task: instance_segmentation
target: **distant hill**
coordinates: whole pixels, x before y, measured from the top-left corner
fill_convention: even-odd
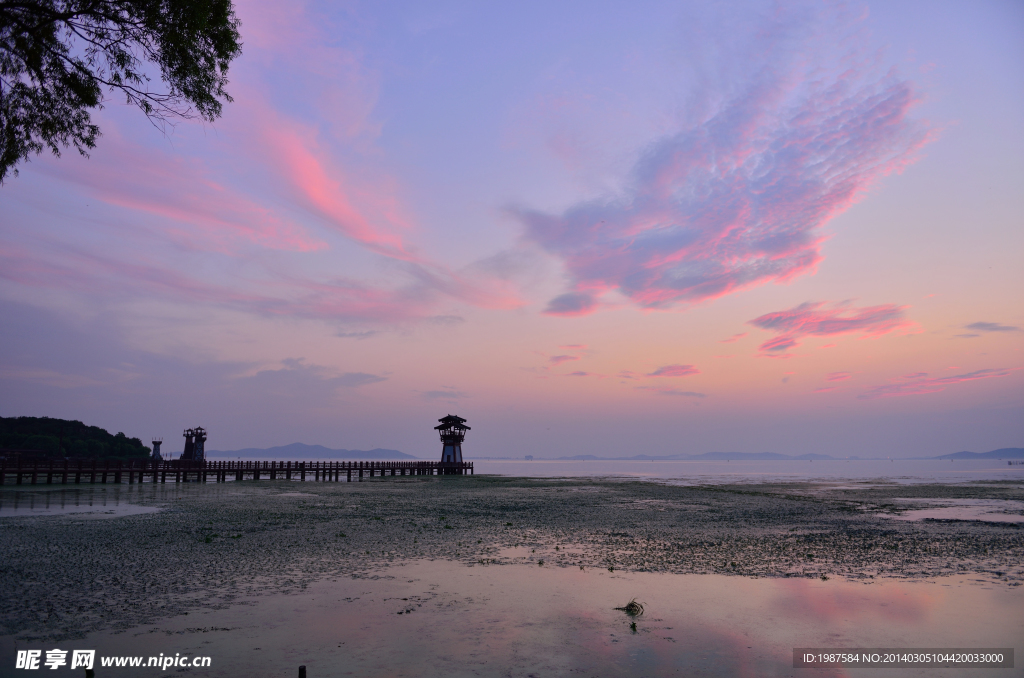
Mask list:
[[[793,460],[826,459],[837,459],[828,455],[816,454],[806,454],[795,456],[767,452],[757,453],[740,453],[713,452],[696,455],[675,454],[671,455],[649,455],[643,454],[626,457],[598,457],[594,455],[579,455],[556,458],[560,460],[655,460],[669,461],[680,460],[684,461],[689,460]]]
[[[417,459],[417,457],[395,450],[376,448],[368,451],[339,449],[333,449],[320,445],[309,445],[301,443],[294,443],[289,445],[266,448],[249,448],[225,451],[217,450],[206,450],[206,458],[231,458],[236,457],[278,459],[284,460],[293,459],[350,459],[383,460]]]
[[[145,458],[150,454],[150,449],[137,438],[130,438],[121,432],[114,434],[95,426],[89,426],[79,421],[45,417],[0,417],[0,454],[18,453],[21,457],[76,458],[118,458],[122,459]]]
[[[1024,458],[1024,448],[1003,448],[983,453],[976,453],[967,451],[963,451],[935,457],[932,459],[1020,459]]]
[[[758,453],[734,453],[712,452],[703,454],[689,456],[688,459],[715,460],[807,460],[813,459],[832,460],[837,458],[827,455],[812,453],[794,456],[777,453],[764,452]]]

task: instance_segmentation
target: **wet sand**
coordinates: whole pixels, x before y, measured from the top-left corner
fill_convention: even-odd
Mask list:
[[[953,576],[973,578],[1010,590],[1024,582],[1024,524],[973,520],[894,520],[885,516],[936,507],[935,500],[961,499],[1018,502],[1024,499],[1024,483],[986,482],[957,485],[817,484],[802,483],[681,487],[655,483],[585,479],[525,479],[477,476],[373,479],[358,483],[273,482],[88,488],[74,492],[104,493],[108,502],[162,508],[157,512],[94,520],[81,514],[0,518],[0,551],[4,554],[0,580],[0,635],[41,642],[78,638],[90,633],[134,628],[179,615],[226,608],[239,601],[270,594],[297,593],[318,582],[339,578],[373,578],[406,561],[442,560],[474,566],[524,564],[624,573],[716,574],[737,577],[863,580],[922,580]],[[7,504],[14,492],[68,492],[37,487],[3,488],[2,497]]]

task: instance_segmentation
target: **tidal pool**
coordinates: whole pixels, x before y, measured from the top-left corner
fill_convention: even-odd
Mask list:
[[[140,505],[127,501],[120,487],[104,488],[87,487],[75,488],[21,489],[0,493],[0,518],[77,514],[85,514],[79,518],[107,518],[156,512],[161,508]]]
[[[1018,523],[1024,522],[1024,502],[1009,500],[975,499],[907,499],[897,498],[893,501],[911,502],[930,506],[929,508],[912,509],[890,514],[880,514],[881,516],[898,520],[917,521],[929,519],[934,520],[949,520]]]
[[[1024,588],[973,576],[916,581],[773,578],[626,572],[520,564],[471,566],[443,559],[399,562],[368,576],[320,581],[292,595],[276,594],[240,599],[228,608],[204,609],[124,631],[94,633],[82,639],[40,643],[2,639],[4,657],[13,658],[17,649],[95,649],[98,656],[150,656],[183,654],[211,657],[211,667],[185,671],[202,676],[296,677],[299,665],[306,665],[308,678],[335,676],[602,676],[932,676],[936,669],[793,669],[792,655],[794,647],[1015,647],[1024,637]],[[1009,669],[941,669],[941,676],[1024,676],[1021,668]],[[104,668],[97,666],[97,676],[161,675],[159,668]],[[644,604],[645,612],[635,618],[616,610],[634,599]],[[1,675],[22,675],[7,658]]]

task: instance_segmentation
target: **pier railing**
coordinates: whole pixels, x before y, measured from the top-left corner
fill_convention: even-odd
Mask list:
[[[216,482],[269,479],[326,482],[361,480],[366,477],[473,474],[473,462],[385,461],[330,461],[308,462],[280,461],[226,461],[212,460],[193,462],[177,460],[165,461],[139,460],[0,460],[0,484],[61,484],[201,482],[208,482],[211,478]]]

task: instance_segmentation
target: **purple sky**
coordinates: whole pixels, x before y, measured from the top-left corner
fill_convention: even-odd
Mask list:
[[[913,456],[1024,445],[1024,228],[1024,5],[1018,2],[722,3],[243,3],[237,4],[245,50],[230,72],[233,101],[213,126],[181,121],[164,135],[115,97],[95,116],[104,134],[90,158],[38,156],[0,189],[0,414],[73,418],[138,437],[163,436],[173,451],[184,427],[207,427],[210,448],[266,447],[298,441],[347,448],[389,447],[425,457],[439,453],[432,422],[449,412],[469,419],[466,456],[697,453],[721,451]]]

